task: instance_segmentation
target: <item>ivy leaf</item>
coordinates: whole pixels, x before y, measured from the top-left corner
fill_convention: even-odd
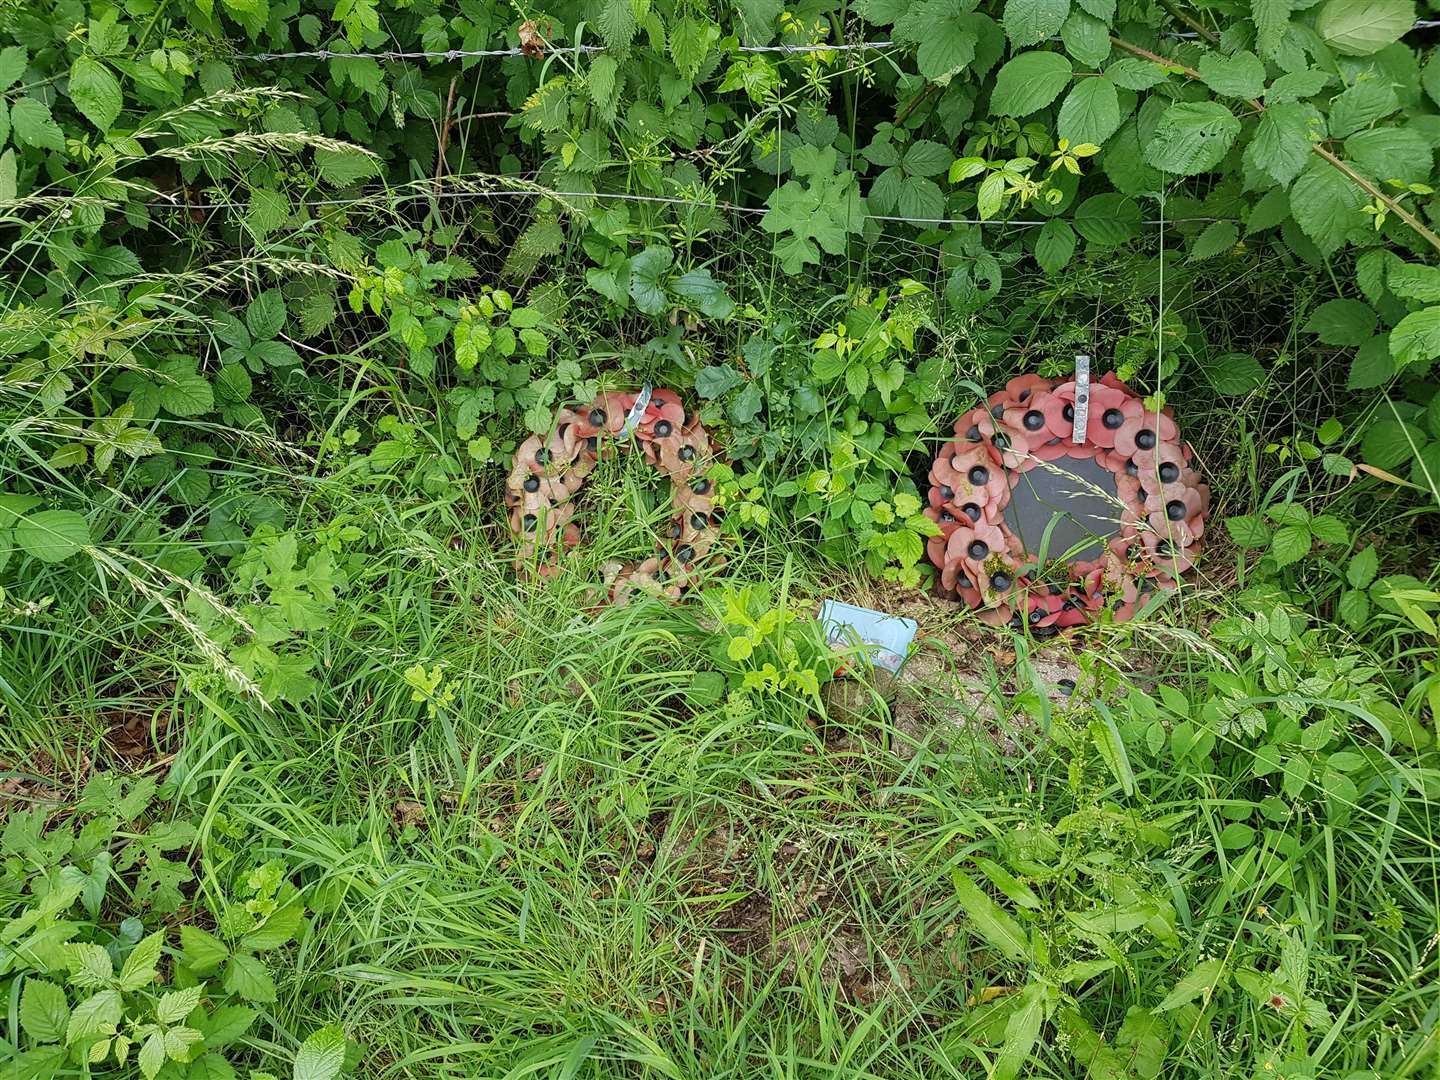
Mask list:
[[[81,56],[75,60],[70,73],[69,94],[77,109],[103,133],[108,132],[121,111],[123,104],[123,97],[118,81],[106,65],[89,56]]]
[[[1069,83],[1073,72],[1073,67],[1069,59],[1060,53],[1044,51],[1032,51],[1018,55],[1006,63],[997,74],[991,96],[991,111],[1002,116],[1023,117],[1051,104]]]
[[[38,1043],[58,1043],[64,1036],[70,1015],[70,1011],[64,990],[60,987],[43,979],[27,978],[20,1001],[19,1016],[20,1023],[25,1032]]]
[[[1198,65],[1198,72],[1203,82],[1218,94],[1245,99],[1258,98],[1264,89],[1265,73],[1264,65],[1253,53],[1243,50],[1228,57],[1212,50],[1202,56]]]
[[[1035,245],[1035,258],[1044,271],[1052,276],[1065,267],[1073,256],[1077,241],[1074,231],[1068,223],[1060,219],[1051,219],[1040,228]]]
[[[18,547],[42,562],[57,563],[68,559],[93,542],[85,518],[77,512],[66,510],[45,510],[24,517],[14,526],[13,537]]]
[[[330,1025],[313,1033],[303,1041],[296,1055],[292,1080],[334,1080],[344,1068],[346,1039],[343,1029],[338,1025]]]
[[[1350,299],[1335,299],[1322,304],[1316,308],[1304,327],[1305,331],[1316,334],[1323,343],[1338,346],[1358,346],[1369,340],[1373,335],[1378,318],[1374,310],[1362,301]]]
[[[673,262],[673,252],[669,247],[651,246],[631,258],[629,292],[638,309],[647,314],[656,315],[661,314],[668,308],[668,300],[663,283],[664,277]]]
[[[1080,80],[1068,94],[1059,111],[1057,119],[1057,134],[1074,145],[1086,143],[1101,145],[1119,128],[1122,118],[1118,94],[1114,83],[1104,75]]]
[[[1327,0],[1316,19],[1316,29],[1325,42],[1342,54],[1354,56],[1369,56],[1399,40],[1415,23],[1415,6],[1412,0]]]
[[[1006,0],[1002,20],[1007,35],[1015,46],[1022,47],[1036,44],[1057,33],[1069,14],[1071,0]]]
[[[18,143],[37,148],[64,151],[65,143],[63,132],[52,116],[49,107],[35,98],[25,97],[12,103],[10,115],[13,135]]]
[[[1171,105],[1161,116],[1151,141],[1145,149],[1145,160],[1153,166],[1164,171],[1181,175],[1192,175],[1213,169],[1223,159],[1241,129],[1240,121],[1224,106],[1216,102],[1180,102]]]
[[[1440,305],[1410,313],[1394,327],[1389,336],[1391,354],[1400,370],[1414,364],[1428,364],[1440,355]]]

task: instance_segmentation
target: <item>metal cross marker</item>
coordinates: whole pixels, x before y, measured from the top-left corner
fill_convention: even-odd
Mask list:
[[[627,415],[625,423],[619,435],[620,438],[625,438],[632,434],[641,421],[652,397],[652,386],[648,381],[643,387]]]
[[[1075,357],[1075,399],[1073,407],[1072,443],[1078,445],[1084,444],[1087,437],[1090,394],[1090,355],[1078,354]]]

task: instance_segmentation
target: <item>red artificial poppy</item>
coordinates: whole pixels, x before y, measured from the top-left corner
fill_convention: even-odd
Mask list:
[[[672,390],[662,388],[654,390],[650,401],[646,408],[640,427],[655,437],[665,437],[666,431],[656,431],[657,426],[663,421],[668,422],[670,426],[669,432],[678,431],[685,421],[685,413],[678,395]]]
[[[1084,460],[1097,457],[1104,452],[1092,444],[1074,444],[1066,437],[1052,437],[1032,449],[1032,456],[1039,461],[1054,462],[1064,459]]]
[[[1130,459],[1139,450],[1152,450],[1159,444],[1176,441],[1178,430],[1172,419],[1162,413],[1149,411],[1128,418],[1116,433],[1114,445],[1116,452]]]
[[[1106,606],[1116,620],[1130,617],[1154,587],[1171,587],[1170,576],[1187,569],[1203,533],[1210,495],[1192,467],[1193,451],[1181,443],[1170,410],[1147,411],[1140,397],[1111,373],[1089,386],[1086,442],[1072,444],[1076,387],[1072,381],[1057,383],[1030,375],[1012,381],[983,407],[970,410],[955,423],[958,442],[946,443],[932,469],[927,514],[943,531],[925,546],[929,560],[941,569],[941,587],[972,607],[980,607],[986,622],[1001,624],[1020,614],[1037,628],[1075,626],[1087,621]],[[1119,529],[1096,558],[1069,563],[1073,584],[1029,593],[1017,604],[1016,591],[1030,588],[1016,570],[1026,553],[1002,514],[1016,475],[1031,468],[1064,468],[1064,460],[1093,458],[1115,477]],[[1163,524],[1170,535],[1162,544],[1158,527]]]

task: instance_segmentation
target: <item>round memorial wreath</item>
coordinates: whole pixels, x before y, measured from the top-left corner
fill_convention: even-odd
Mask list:
[[[548,436],[531,436],[519,446],[506,484],[510,527],[520,544],[516,560],[517,569],[532,564],[537,552],[573,548],[581,542],[574,499],[599,459],[633,440],[649,463],[670,480],[673,514],[658,554],[636,564],[608,563],[604,570],[610,601],[621,605],[637,591],[675,599],[693,582],[719,539],[712,482],[703,474],[719,456],[698,417],[688,420],[676,392],[658,388],[636,409],[642,393],[603,393],[590,405],[559,409]],[[539,565],[540,574],[550,577],[559,567],[553,559]]]
[[[1013,378],[987,405],[966,413],[954,424],[956,438],[943,446],[930,471],[927,514],[942,531],[927,542],[927,556],[940,571],[941,589],[980,611],[987,622],[1019,628],[1027,622],[1041,638],[1095,620],[1107,609],[1116,621],[1131,618],[1145,595],[1157,588],[1172,588],[1198,553],[1211,493],[1193,466],[1193,450],[1182,442],[1170,410],[1148,411],[1140,397],[1110,373],[1088,386],[1088,420],[1082,443],[1073,442],[1077,384],[1030,375]],[[1017,478],[1033,468],[1065,473],[1063,459],[1090,460],[1114,475],[1115,495],[1107,497],[1115,530],[1097,557],[1040,566],[1010,526],[1006,513]]]

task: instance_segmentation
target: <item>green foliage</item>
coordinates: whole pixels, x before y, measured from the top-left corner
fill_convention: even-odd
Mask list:
[[[233,1078],[262,1007],[276,999],[269,963],[261,954],[283,948],[308,929],[305,905],[279,862],[255,869],[234,899],[222,902],[217,935],[186,922],[177,934],[159,917],[179,911],[194,876],[186,862],[198,839],[194,824],[164,817],[155,782],[97,774],[88,782],[69,822],[47,828],[45,807],[12,814],[0,839],[0,886],[4,892],[0,989],[18,1004],[19,1042],[0,1045],[0,1061],[16,1080],[49,1077],[75,1067],[101,1077]],[[318,1031],[301,1045],[295,1059],[296,1075],[332,1080],[346,1067],[346,1039],[338,1026]]]
[[[498,4],[204,0],[116,5],[67,1],[0,14],[0,199],[6,216],[8,301],[0,315],[0,750],[17,777],[49,755],[86,771],[126,724],[178,717],[174,815],[142,777],[89,779],[64,811],[13,811],[5,821],[0,984],[12,1011],[0,1053],[14,1073],[331,1079],[357,1064],[338,1019],[389,1044],[377,1068],[477,1075],[750,1075],[784,1058],[833,1075],[1408,1075],[1430,1065],[1421,987],[1434,981],[1434,727],[1440,704],[1433,522],[1440,471],[1440,276],[1434,191],[1440,64],[1409,0],[1266,1],[1207,7],[1054,0],[867,0],[856,6],[603,1],[521,12]],[[843,732],[817,726],[837,659],[787,584],[794,559],[829,591],[871,576],[887,601],[925,583],[923,473],[954,417],[1020,370],[1060,374],[1079,351],[1175,407],[1215,495],[1211,553],[1163,631],[1106,627],[1068,704],[1026,687],[1026,653],[1002,680],[1026,715],[987,719],[1001,687],[917,746],[899,714]],[[676,388],[733,461],[711,469],[736,574],[678,614],[643,605],[601,618],[573,580],[517,584],[501,524],[500,481],[520,440],[549,430],[556,406],[647,382]],[[1140,643],[1163,680],[1136,687],[1115,675]],[[860,978],[826,963],[860,951],[877,958]],[[992,652],[957,637],[954,651],[975,671]]]

